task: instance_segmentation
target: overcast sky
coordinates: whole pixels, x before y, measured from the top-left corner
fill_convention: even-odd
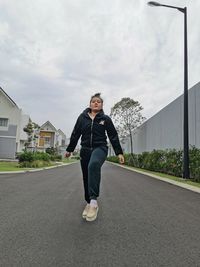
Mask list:
[[[59,128],[65,132],[68,137],[70,135],[77,117],[88,105],[91,95],[97,92],[101,92],[104,99],[104,110],[109,116],[111,107],[123,97],[129,97],[140,102],[144,109],[142,114],[148,119],[183,93],[183,14],[177,10],[161,7],[149,7],[144,0],[36,0],[0,0],[0,85],[25,113],[29,114],[34,122],[40,125],[49,120],[57,129]],[[188,8],[188,40],[189,72],[189,88],[200,81],[200,0],[164,0],[160,3]]]

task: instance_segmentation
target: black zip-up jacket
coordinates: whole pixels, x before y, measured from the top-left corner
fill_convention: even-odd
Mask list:
[[[88,108],[82,112],[78,118],[74,127],[73,131],[71,135],[70,142],[66,150],[68,152],[73,152],[75,148],[80,137],[81,135],[81,145],[82,147],[93,148],[101,146],[107,146],[107,142],[106,131],[112,145],[116,155],[123,154],[123,153],[119,140],[117,132],[110,117],[104,114],[103,110],[98,113],[97,114],[93,120],[92,120],[88,114],[91,110],[92,109]]]

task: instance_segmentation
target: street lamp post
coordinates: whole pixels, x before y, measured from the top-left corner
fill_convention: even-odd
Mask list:
[[[184,144],[183,155],[183,178],[190,178],[189,165],[189,143],[188,124],[188,63],[187,44],[187,8],[185,7],[183,8],[175,6],[161,4],[157,2],[151,1],[147,3],[149,4],[147,5],[154,6],[158,6],[171,8],[176,9],[183,13],[184,15],[184,120],[183,125],[184,123],[183,132],[183,139]]]

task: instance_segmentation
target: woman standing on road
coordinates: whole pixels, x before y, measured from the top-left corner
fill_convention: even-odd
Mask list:
[[[97,218],[98,208],[97,199],[99,196],[99,191],[101,176],[101,168],[107,156],[108,152],[106,133],[106,131],[115,152],[119,159],[119,161],[122,165],[124,163],[124,159],[122,149],[119,140],[117,132],[110,117],[104,114],[103,109],[103,100],[98,92],[90,98],[90,106],[85,110],[81,113],[77,120],[70,138],[70,143],[66,150],[66,157],[69,157],[74,150],[81,135],[81,142],[80,159],[83,178],[85,197],[87,204],[81,216],[88,221],[93,221]]]

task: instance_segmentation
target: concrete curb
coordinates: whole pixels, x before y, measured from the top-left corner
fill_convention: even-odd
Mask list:
[[[46,167],[35,169],[26,170],[20,171],[8,171],[0,172],[0,176],[2,174],[18,174],[23,173],[36,172],[46,170],[60,167],[70,165],[78,162],[72,162],[70,163],[65,163],[58,165],[54,166]]]
[[[162,177],[159,176],[154,174],[148,173],[138,170],[136,170],[130,167],[118,164],[113,162],[107,161],[108,162],[112,164],[129,170],[146,175],[159,180],[175,185],[197,193],[200,193],[200,188],[190,185],[176,181],[166,178]]]

